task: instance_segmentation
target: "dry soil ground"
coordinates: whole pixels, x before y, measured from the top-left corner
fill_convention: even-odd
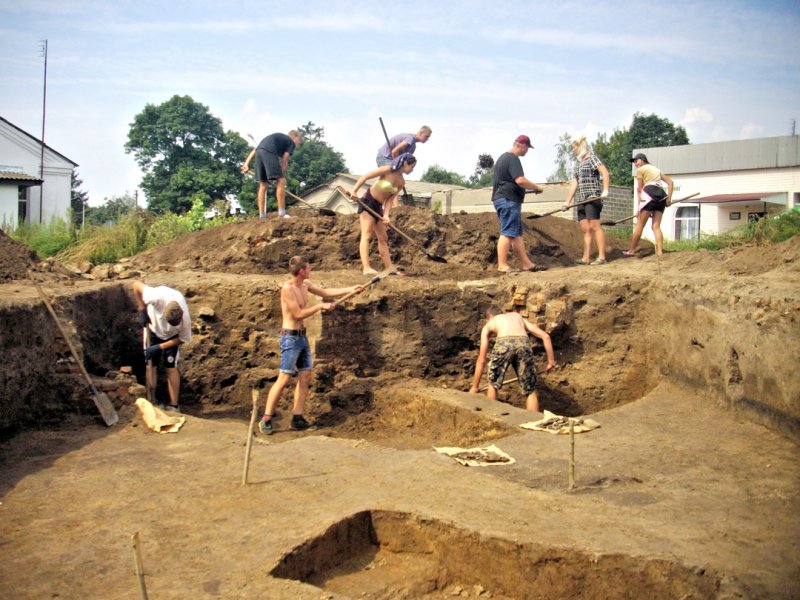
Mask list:
[[[800,350],[797,258],[800,241],[714,253],[671,254],[622,260],[622,243],[611,240],[608,266],[575,267],[581,237],[575,223],[551,217],[527,221],[526,240],[534,259],[552,267],[545,273],[498,276],[494,271],[494,215],[433,216],[418,209],[402,208],[396,224],[449,262],[439,264],[394,236],[395,257],[407,276],[388,278],[350,303],[309,321],[317,362],[308,412],[321,428],[304,434],[288,431],[289,394],[282,401],[277,434],[254,437],[248,485],[241,485],[252,389],[266,390],[277,375],[278,290],[288,257],[304,251],[318,267],[314,279],[329,287],[358,283],[356,224],[352,218],[303,216],[293,220],[249,221],[191,235],[118,265],[119,277],[88,280],[53,269],[35,274],[80,343],[86,365],[97,376],[126,364],[141,372],[134,309],[123,287],[130,276],[182,290],[193,315],[194,341],[185,349],[183,399],[188,422],[178,434],[149,433],[131,403],[116,401],[121,423],[108,429],[97,420],[84,383],[62,365],[69,361],[54,343],[58,336],[25,272],[35,263],[29,253],[0,234],[0,345],[3,349],[0,466],[0,598],[139,598],[131,536],[138,531],[150,598],[645,598],[795,598],[800,596],[800,468],[798,461],[800,383],[794,369]],[[541,378],[541,407],[563,415],[591,415],[602,428],[575,437],[576,486],[568,491],[569,438],[517,427],[534,419],[513,383],[503,388],[498,404],[467,392],[483,311],[492,302],[513,306],[552,332],[560,369]],[[510,465],[465,468],[432,447],[485,445],[492,442],[517,461]]]

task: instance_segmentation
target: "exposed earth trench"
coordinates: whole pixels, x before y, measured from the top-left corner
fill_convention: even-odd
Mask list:
[[[302,434],[288,430],[291,392],[280,401],[276,435],[254,437],[247,486],[241,482],[252,390],[261,390],[259,411],[278,370],[279,290],[290,255],[303,253],[312,260],[314,282],[333,288],[365,281],[358,266],[357,224],[352,217],[301,216],[291,220],[247,221],[196,233],[84,277],[54,262],[44,263],[0,232],[0,533],[2,598],[139,598],[130,536],[140,532],[147,590],[153,598],[553,598],[797,598],[800,594],[800,465],[800,381],[793,366],[800,352],[799,239],[771,246],[656,256],[648,246],[637,259],[622,259],[624,243],[609,238],[609,265],[576,267],[582,237],[576,223],[552,217],[527,220],[526,242],[533,259],[550,267],[547,272],[498,275],[494,269],[495,215],[440,216],[403,206],[394,217],[398,226],[449,262],[440,264],[392,234],[389,244],[405,276],[389,277],[339,308],[308,320],[316,362],[307,415],[320,429]],[[569,437],[519,428],[542,416],[524,410],[524,397],[513,382],[503,387],[499,403],[468,393],[485,310],[490,304],[511,305],[551,333],[559,369],[539,377],[540,408],[565,416],[591,416],[601,428],[575,436],[576,480],[568,491]],[[192,311],[194,340],[183,350],[181,401],[188,420],[178,434],[155,435],[144,426],[127,389],[143,368],[134,308],[125,285],[133,278],[182,290]],[[107,429],[98,418],[91,395],[27,274],[29,269],[53,302],[90,371],[114,399],[121,423]],[[514,458],[514,464],[465,468],[432,447],[493,445]]]

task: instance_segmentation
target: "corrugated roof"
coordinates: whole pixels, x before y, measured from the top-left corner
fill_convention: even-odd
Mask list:
[[[703,204],[720,203],[755,201],[760,201],[765,198],[772,196],[778,196],[783,194],[773,192],[764,192],[760,193],[721,194],[703,197],[692,200],[690,202]]]
[[[4,181],[15,182],[28,182],[32,184],[41,184],[42,180],[35,176],[20,172],[4,171],[0,171],[0,180]]]
[[[633,153],[645,153],[649,162],[670,175],[772,168],[788,168],[800,166],[800,136],[795,135],[720,142],[663,147],[634,149]]]

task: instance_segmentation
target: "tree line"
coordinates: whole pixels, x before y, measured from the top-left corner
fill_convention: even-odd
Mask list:
[[[250,175],[241,173],[240,168],[252,145],[237,132],[223,129],[221,120],[210,112],[209,108],[187,96],[176,95],[161,104],[147,104],[131,123],[124,152],[132,154],[143,173],[141,184],[148,210],[158,214],[169,213],[184,214],[199,200],[206,207],[222,205],[235,199],[247,213],[256,210],[257,181]],[[592,145],[594,152],[609,168],[613,185],[626,186],[632,184],[630,157],[634,148],[689,144],[689,139],[684,128],[654,114],[635,113],[630,128],[615,129],[610,136],[600,132]],[[297,193],[323,184],[339,173],[348,172],[343,155],[324,141],[324,128],[310,121],[297,127],[306,141],[294,153],[286,174],[288,189]],[[89,207],[87,193],[80,190],[81,179],[73,173],[72,208],[75,222],[102,223],[115,220],[133,210],[136,200],[129,193],[109,198],[100,207]],[[489,153],[479,155],[471,175],[464,176],[437,165],[430,166],[420,178],[425,182],[449,184],[472,188],[491,186],[494,159]],[[556,146],[555,171],[546,178],[548,182],[571,180],[575,162],[571,149],[572,139],[569,133],[564,133]],[[272,209],[275,205],[274,189],[271,185],[268,201]]]

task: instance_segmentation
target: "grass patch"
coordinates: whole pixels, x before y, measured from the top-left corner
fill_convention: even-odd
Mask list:
[[[75,243],[77,234],[70,221],[58,218],[52,218],[48,223],[44,224],[25,222],[20,223],[14,230],[10,232],[10,237],[23,244],[37,253],[42,258],[53,256]]]

